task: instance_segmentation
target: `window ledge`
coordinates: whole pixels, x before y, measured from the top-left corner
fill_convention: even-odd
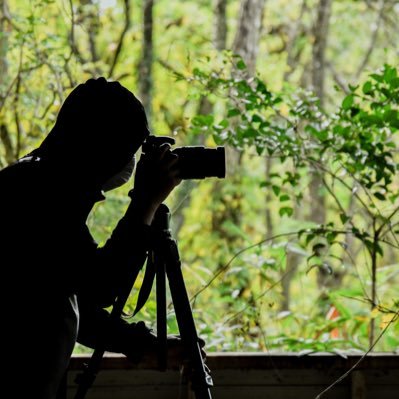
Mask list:
[[[303,355],[296,353],[250,353],[222,352],[207,354],[206,362],[211,371],[214,386],[211,390],[213,399],[263,399],[268,397],[289,399],[314,398],[357,363],[363,354],[346,352],[341,356],[328,353],[319,353]],[[114,354],[106,354],[103,359],[100,371],[86,399],[122,399],[131,398],[150,399],[154,398],[175,399],[182,388],[179,365],[176,361],[169,362],[167,371],[161,372],[157,370],[156,360],[149,360],[136,366],[123,356]],[[397,399],[399,390],[399,353],[369,353],[349,375],[337,384],[323,399]],[[74,355],[71,359],[68,376],[67,399],[72,398],[76,390],[75,377],[82,369],[89,359],[91,355]],[[192,392],[187,385],[183,385],[188,393]]]

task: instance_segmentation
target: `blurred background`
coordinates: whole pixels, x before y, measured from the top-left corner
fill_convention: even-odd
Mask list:
[[[200,335],[207,341],[207,351],[293,351],[298,352],[360,350],[398,351],[399,345],[399,273],[398,128],[399,79],[397,68],[399,57],[399,0],[79,0],[0,0],[0,168],[5,167],[37,146],[53,126],[60,106],[73,87],[93,76],[117,80],[140,98],[146,109],[153,134],[174,136],[177,146],[200,145],[209,147],[226,146],[227,177],[223,179],[185,180],[166,202],[172,211],[172,229],[179,246],[183,272]],[[131,183],[106,195],[107,199],[95,207],[87,223],[98,244],[103,244],[128,205]],[[150,326],[155,324],[155,301],[152,295],[143,310],[130,321],[145,320]],[[142,275],[131,294],[126,313],[133,312]],[[168,313],[169,332],[178,332],[171,304]],[[79,345],[76,352],[87,350]]]

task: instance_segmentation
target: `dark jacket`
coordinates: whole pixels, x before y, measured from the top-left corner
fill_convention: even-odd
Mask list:
[[[78,327],[80,322],[79,334],[85,344],[96,341],[102,324],[108,314],[104,309],[112,304],[121,285],[126,282],[134,269],[142,266],[149,243],[149,227],[136,223],[132,216],[122,218],[104,246],[99,247],[92,237],[85,221],[95,202],[103,199],[101,193],[74,189],[73,185],[64,184],[62,176],[58,176],[52,165],[34,157],[27,157],[0,171],[0,239],[2,328],[5,358],[5,366],[2,371],[3,387],[11,386],[14,397],[38,399],[53,399],[60,381],[65,371],[78,336]]]

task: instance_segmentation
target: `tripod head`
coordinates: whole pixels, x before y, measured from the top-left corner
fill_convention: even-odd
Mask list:
[[[170,211],[168,207],[164,204],[161,204],[158,208],[154,216],[154,218],[152,224],[151,223],[152,230],[156,232],[161,231],[170,231]]]

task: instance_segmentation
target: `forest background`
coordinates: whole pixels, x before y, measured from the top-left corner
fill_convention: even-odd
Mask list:
[[[178,145],[226,146],[228,171],[225,179],[185,180],[167,201],[172,211],[172,228],[179,245],[183,271],[199,332],[207,342],[207,351],[324,351],[363,350],[397,351],[399,347],[399,261],[398,175],[399,85],[397,66],[399,55],[399,1],[391,0],[141,0],[0,0],[0,167],[5,167],[37,146],[53,126],[59,107],[72,88],[94,75],[120,81],[143,101],[154,134],[174,136]],[[133,184],[106,194],[107,199],[95,207],[87,222],[98,244],[104,243],[129,203],[127,192]],[[153,294],[143,310],[135,317],[154,325],[156,304]],[[126,312],[133,311],[142,278],[135,284]],[[178,332],[172,306],[168,307],[169,332]]]

